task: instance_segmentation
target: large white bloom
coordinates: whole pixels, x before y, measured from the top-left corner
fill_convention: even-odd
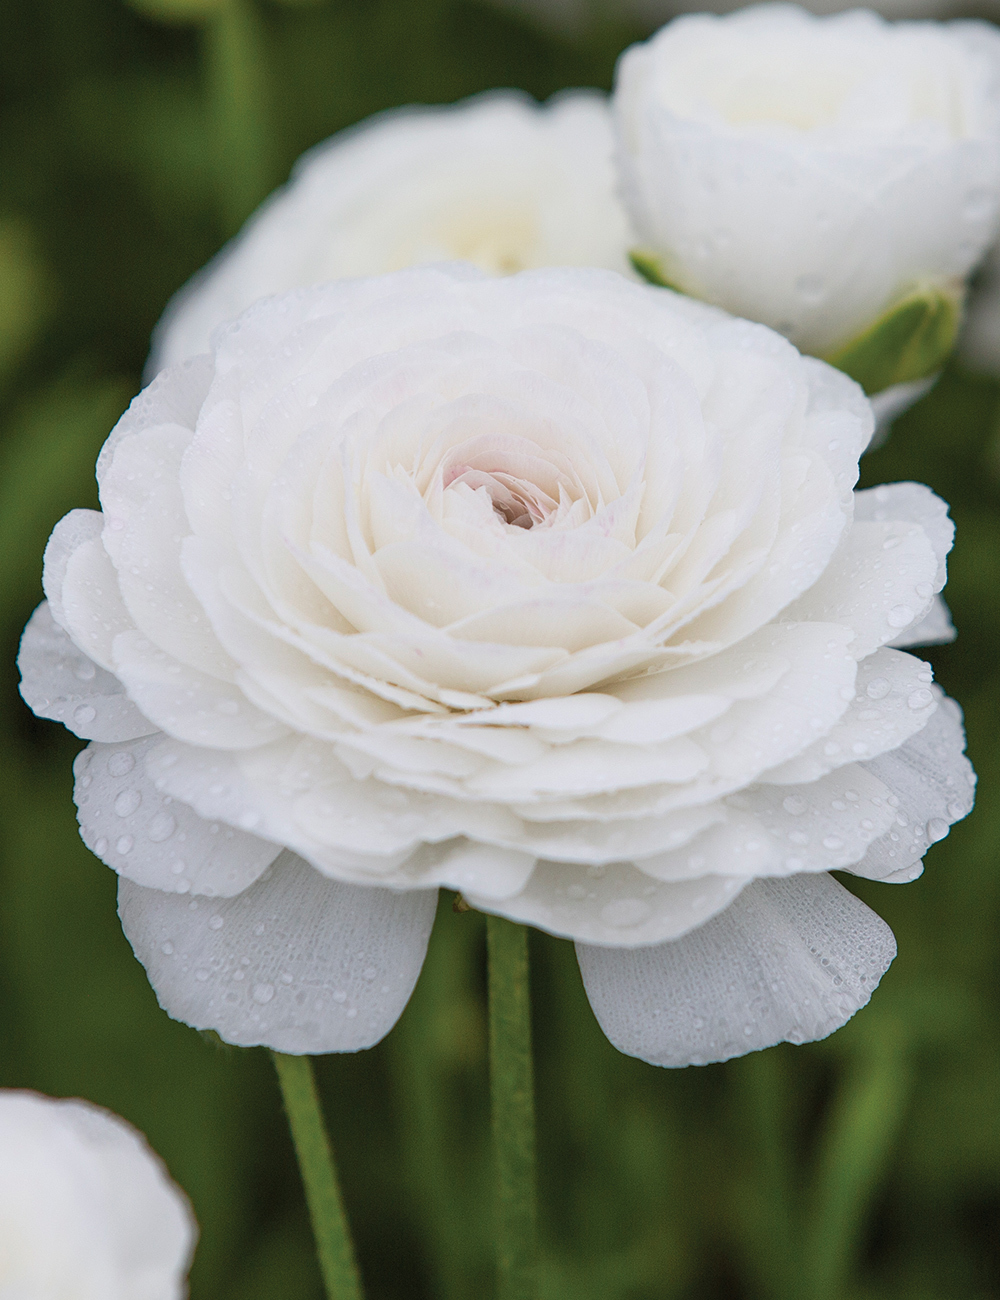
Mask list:
[[[212,330],[263,296],[342,277],[376,274],[424,263],[464,259],[495,275],[551,265],[597,266],[629,273],[628,249],[635,240],[616,192],[611,119],[607,99],[596,91],[565,92],[542,106],[521,93],[493,92],[450,106],[408,108],[381,114],[314,147],[297,165],[290,183],[270,198],[219,256],[174,297],[155,333],[148,373],[206,351]]]
[[[80,1100],[56,1100],[33,1093],[4,1090],[0,1092],[0,1295],[6,1300],[178,1300],[187,1294],[186,1277],[198,1230],[187,1201],[141,1134],[115,1115]]]
[[[778,329],[804,350],[823,356],[854,339],[898,298],[919,285],[955,291],[996,233],[1000,199],[1000,34],[986,23],[887,23],[871,12],[857,11],[819,19],[791,5],[752,7],[725,18],[703,15],[677,18],[647,43],[630,48],[620,60],[614,100],[624,192],[642,242],[662,255],[669,280],[687,292]]]
[[[214,353],[163,372],[120,420],[97,464],[102,512],[74,511],[56,527],[45,555],[46,603],[27,626],[21,656],[26,701],[93,742],[76,761],[78,807],[84,841],[119,874],[123,926],[170,1014],[231,1039],[295,1052],[354,1049],[374,1043],[398,1018],[422,963],[439,885],[459,890],[476,906],[576,939],[590,999],[610,1036],[623,1049],[666,1064],[718,1058],[780,1040],[823,1036],[865,1002],[895,950],[889,929],[826,872],[911,880],[928,845],[971,807],[971,781],[958,710],[932,687],[929,666],[889,646],[949,634],[936,600],[952,531],[943,503],[916,483],[853,494],[858,458],[872,431],[871,407],[854,382],[762,327],[606,271],[549,270],[493,279],[459,265],[336,283],[259,303],[216,336]]]

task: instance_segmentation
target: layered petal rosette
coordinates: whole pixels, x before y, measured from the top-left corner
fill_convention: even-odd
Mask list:
[[[198,1230],[187,1200],[141,1134],[112,1113],[81,1100],[58,1100],[28,1092],[2,1090],[0,1098],[0,1294],[8,1300],[180,1300],[187,1295],[186,1278]]]
[[[867,10],[818,18],[792,5],[758,5],[723,18],[704,14],[679,18],[621,57],[614,96],[623,192],[641,240],[674,287],[776,328],[802,349],[841,364],[872,392],[901,380],[914,382],[938,368],[954,339],[965,278],[995,236],[1000,208],[1000,35],[989,23],[888,23]]]
[[[972,806],[960,713],[932,684],[930,667],[896,647],[951,634],[938,600],[952,533],[945,506],[926,487],[905,483],[854,494],[858,459],[872,432],[871,407],[856,384],[763,327],[609,272],[553,269],[494,279],[465,267],[434,267],[304,290],[258,304],[216,335],[213,353],[163,372],[130,406],[97,463],[102,512],[74,511],[57,526],[45,554],[45,603],[27,627],[21,654],[25,699],[92,742],[77,759],[77,798],[84,841],[120,875],[120,916],[165,1009],[226,1039],[302,1053],[370,1046],[396,1022],[420,969],[440,886],[460,891],[473,906],[576,939],[590,1000],[614,1043],[663,1065],[717,1059],[784,1039],[826,1035],[865,1002],[895,952],[891,932],[828,872],[902,881],[918,875],[924,850]]]
[[[629,273],[628,248],[636,241],[617,193],[611,115],[606,97],[595,91],[562,92],[543,106],[517,91],[492,92],[450,106],[410,107],[377,115],[313,148],[299,162],[288,185],[274,194],[216,259],[173,298],[155,334],[149,374],[208,349],[211,331],[263,296],[340,277],[377,274],[425,263],[465,259],[493,275],[552,265],[597,266]]]

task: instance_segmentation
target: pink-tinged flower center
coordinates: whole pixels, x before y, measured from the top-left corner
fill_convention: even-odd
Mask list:
[[[527,529],[544,522],[556,509],[558,504],[547,492],[529,480],[501,469],[485,469],[460,464],[449,467],[444,477],[444,488],[460,483],[474,490],[484,489],[491,499],[494,511],[501,520],[510,525]]]

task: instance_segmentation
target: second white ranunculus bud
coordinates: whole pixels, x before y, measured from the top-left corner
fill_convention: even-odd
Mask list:
[[[615,98],[623,189],[644,249],[665,280],[685,292],[776,328],[803,350],[835,361],[872,391],[936,370],[955,337],[964,279],[994,236],[1000,204],[1000,34],[984,23],[889,23],[864,10],[819,19],[793,6],[765,5],[722,18],[698,14],[673,21],[647,43],[630,48],[620,61]],[[903,302],[909,315],[890,326],[886,320]],[[865,339],[882,321],[882,335]]]

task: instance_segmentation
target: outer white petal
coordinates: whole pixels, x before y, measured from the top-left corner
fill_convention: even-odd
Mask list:
[[[295,1054],[354,1051],[374,1045],[393,1027],[409,998],[422,965],[436,909],[436,890],[397,892],[331,882],[291,853],[285,853],[258,882],[232,900],[183,899],[122,880],[119,886],[119,910],[126,935],[145,968],[162,1007],[174,1018],[200,1029],[214,1029],[224,1040],[243,1046],[262,1045]]]
[[[859,521],[907,521],[920,525],[930,541],[937,557],[935,588],[939,592],[943,587],[947,577],[946,560],[953,544],[955,528],[948,514],[948,505],[924,484],[904,481],[855,492],[855,519]]]
[[[104,519],[99,512],[75,509],[58,522],[49,539],[44,555],[43,586],[55,622],[66,629],[76,644],[93,660],[108,671],[113,671],[111,648],[114,637],[134,625],[121,599],[117,575],[102,542]]]
[[[855,521],[819,580],[782,613],[785,618],[839,622],[855,631],[850,650],[859,660],[898,636],[900,631],[922,618],[932,602],[938,561],[930,540],[919,526],[902,521],[880,523]],[[887,551],[893,551],[890,564],[885,561]]]
[[[186,665],[158,647],[137,631],[128,631],[116,637],[113,644],[113,659],[115,671],[143,712],[167,733],[194,744],[209,744],[223,748],[244,749],[268,743],[288,733],[285,726],[250,702],[238,687],[217,677]]]
[[[100,481],[120,442],[126,438],[157,426],[175,424],[194,429],[214,376],[212,358],[206,355],[187,354],[189,359],[178,358],[178,363],[160,373],[134,398],[106,441],[98,459],[97,476]],[[198,349],[201,354],[208,349]]]
[[[925,728],[896,749],[863,766],[892,790],[891,805],[895,814],[893,826],[872,844],[862,862],[848,868],[855,874],[904,884],[921,874],[921,858],[931,844],[945,837],[952,824],[968,815],[972,808],[976,777],[964,753],[965,741],[961,710],[956,703],[934,688],[940,703]]]
[[[663,881],[692,880],[721,865],[730,874],[749,879],[758,876],[782,876],[847,868],[860,861],[873,841],[891,826],[895,815],[888,801],[892,792],[863,768],[853,764],[803,786],[753,785],[720,801],[725,818],[683,847],[635,863],[643,872]]]
[[[20,691],[26,703],[37,715],[61,722],[78,737],[105,742],[127,740],[152,733],[156,728],[127,696],[121,682],[82,653],[64,630],[54,622],[48,602],[43,602],[35,611],[25,628],[18,656],[18,666],[21,673]]]
[[[103,518],[98,511],[78,509],[69,512],[56,525],[48,540],[45,550],[42,581],[45,594],[57,625],[66,626],[62,603],[62,595],[69,559],[80,546],[87,542],[99,537],[103,528]]]
[[[929,665],[910,655],[884,647],[859,663],[854,695],[845,713],[822,737],[786,762],[769,770],[761,779],[777,784],[809,782],[845,764],[861,762],[898,746],[924,726],[936,707],[937,699],[931,688],[933,674]]]
[[[892,648],[905,648],[949,643],[954,640],[957,634],[947,605],[941,595],[936,595],[933,600],[926,614],[919,620],[906,629],[901,636],[888,643]]]
[[[146,758],[164,743],[160,734],[118,744],[91,744],[77,756],[74,764],[75,784],[74,794],[82,838],[89,849],[119,874],[147,887],[174,893],[231,896],[250,886],[282,850],[280,846],[219,822],[203,820],[191,808],[161,792],[147,772]]]
[[[651,947],[624,949],[576,945],[587,995],[604,1032],[619,1050],[654,1064],[673,1067],[724,1060],[785,1041],[801,1043],[826,1037],[865,1005],[897,951],[891,931],[876,914],[826,874],[754,881],[726,909],[683,938]]]
[[[587,868],[581,865],[540,861],[520,894],[498,901],[467,890],[464,895],[473,906],[586,943],[626,947],[654,944],[683,935],[726,906],[746,883],[746,877],[709,875],[692,880],[660,882],[625,862]]]
[[[0,1292],[11,1300],[48,1300],[72,1296],[74,1300],[181,1300],[187,1293],[185,1279],[198,1232],[189,1205],[141,1134],[118,1117],[85,1101],[52,1099],[28,1092],[2,1091],[0,1103]]]

